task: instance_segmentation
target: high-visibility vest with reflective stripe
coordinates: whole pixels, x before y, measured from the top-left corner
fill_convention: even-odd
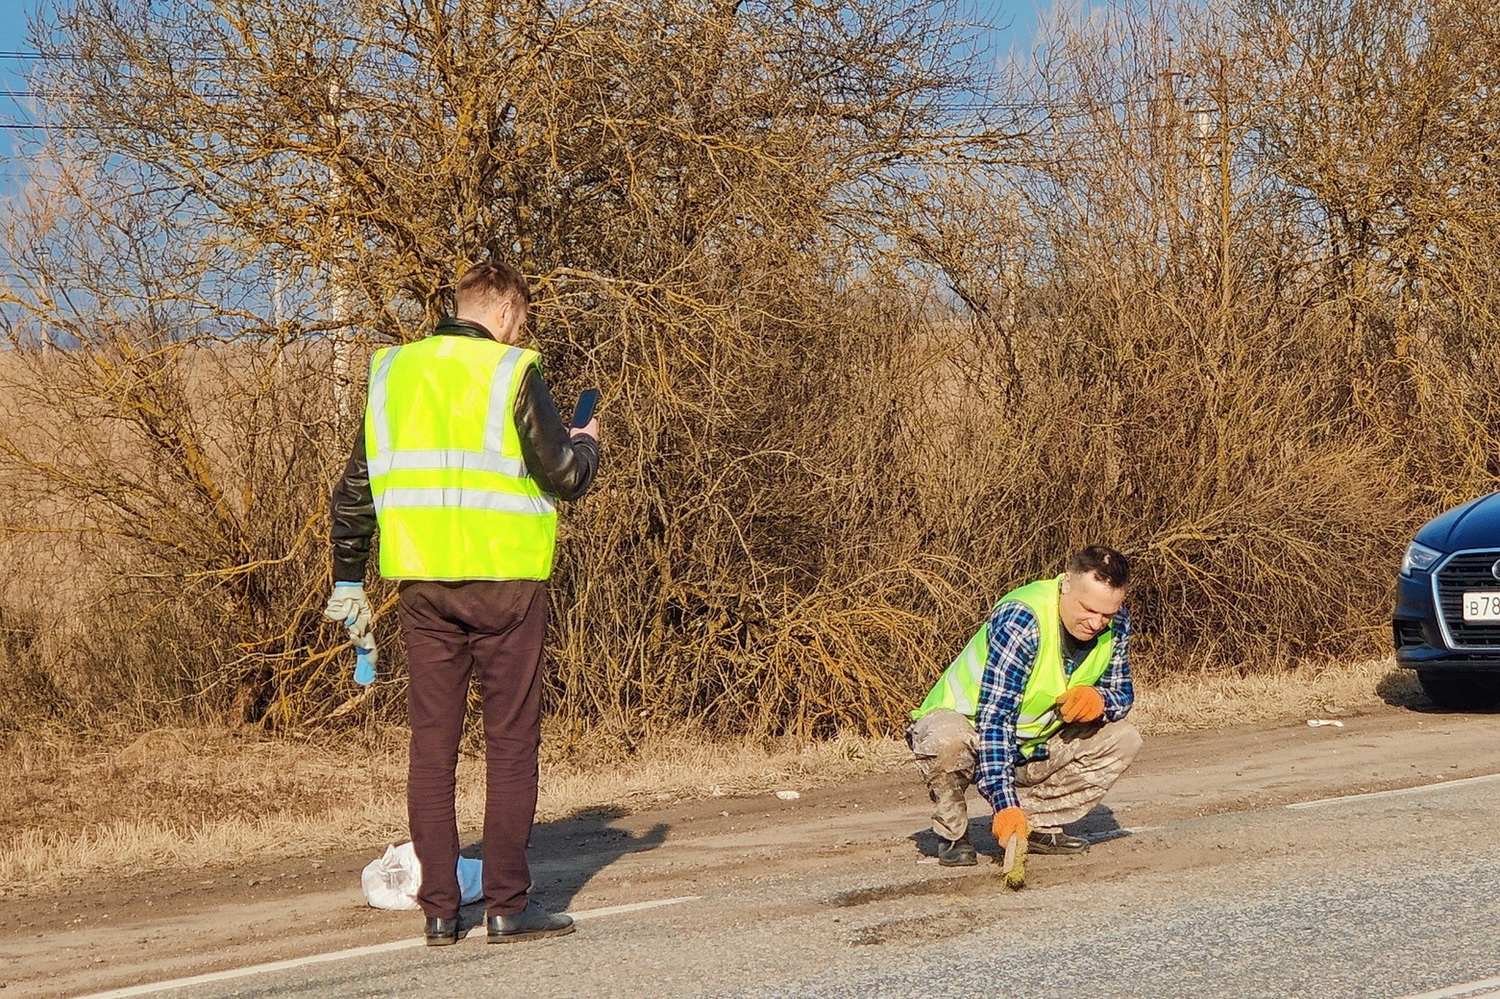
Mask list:
[[[1060,586],[1063,576],[1032,582],[1005,595],[995,609],[1007,602],[1021,602],[1035,614],[1039,629],[1039,646],[1023,695],[1015,732],[1026,758],[1064,725],[1054,704],[1068,688],[1095,684],[1107,670],[1115,643],[1112,626],[1100,634],[1094,647],[1070,676],[1066,673],[1062,654],[1061,623],[1059,608]],[[912,716],[914,720],[937,708],[953,709],[973,720],[976,715],[989,644],[989,623],[988,619],[944,673]]]
[[[472,336],[434,335],[413,343],[379,350],[373,355],[365,422],[365,441],[370,480],[380,533],[380,574],[391,579],[463,580],[546,579],[551,573],[556,533],[556,506],[527,473],[513,412],[525,372],[540,361],[535,352]]]

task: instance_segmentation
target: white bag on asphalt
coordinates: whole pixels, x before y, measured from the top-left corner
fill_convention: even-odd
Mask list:
[[[371,907],[395,910],[417,910],[419,906],[416,897],[421,880],[421,867],[410,841],[397,845],[389,846],[382,857],[372,861],[364,868],[361,879],[364,896]],[[457,871],[461,895],[461,904],[466,905],[479,901],[483,897],[482,878],[482,862],[475,858],[459,857]]]

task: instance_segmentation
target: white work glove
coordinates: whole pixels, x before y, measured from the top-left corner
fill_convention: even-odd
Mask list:
[[[336,582],[324,612],[325,618],[345,625],[351,642],[355,646],[356,656],[355,681],[363,686],[373,682],[378,655],[373,632],[373,612],[362,584],[350,582]]]

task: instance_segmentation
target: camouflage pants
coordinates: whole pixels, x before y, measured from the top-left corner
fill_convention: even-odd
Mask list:
[[[1143,742],[1139,733],[1128,721],[1068,725],[1047,742],[1048,757],[1016,767],[1016,784],[1031,828],[1058,827],[1083,817],[1096,805],[1129,766]],[[934,806],[933,831],[950,842],[965,836],[969,825],[965,794],[973,780],[978,748],[978,734],[968,718],[952,710],[938,708],[914,722],[908,731],[908,740]]]

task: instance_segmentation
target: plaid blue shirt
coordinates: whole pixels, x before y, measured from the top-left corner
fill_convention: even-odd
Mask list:
[[[1037,618],[1027,606],[1014,600],[999,604],[990,620],[988,654],[974,723],[979,735],[979,750],[974,785],[996,811],[1019,805],[1015,784],[1015,767],[1023,761],[1016,735],[1016,725],[1024,690],[1039,649],[1040,633]],[[1128,661],[1129,614],[1123,607],[1113,619],[1114,645],[1107,669],[1095,686],[1104,701],[1104,719],[1114,722],[1125,717],[1134,702]],[[1081,657],[1063,665],[1069,677]],[[1046,758],[1045,746],[1038,748],[1032,759]]]

